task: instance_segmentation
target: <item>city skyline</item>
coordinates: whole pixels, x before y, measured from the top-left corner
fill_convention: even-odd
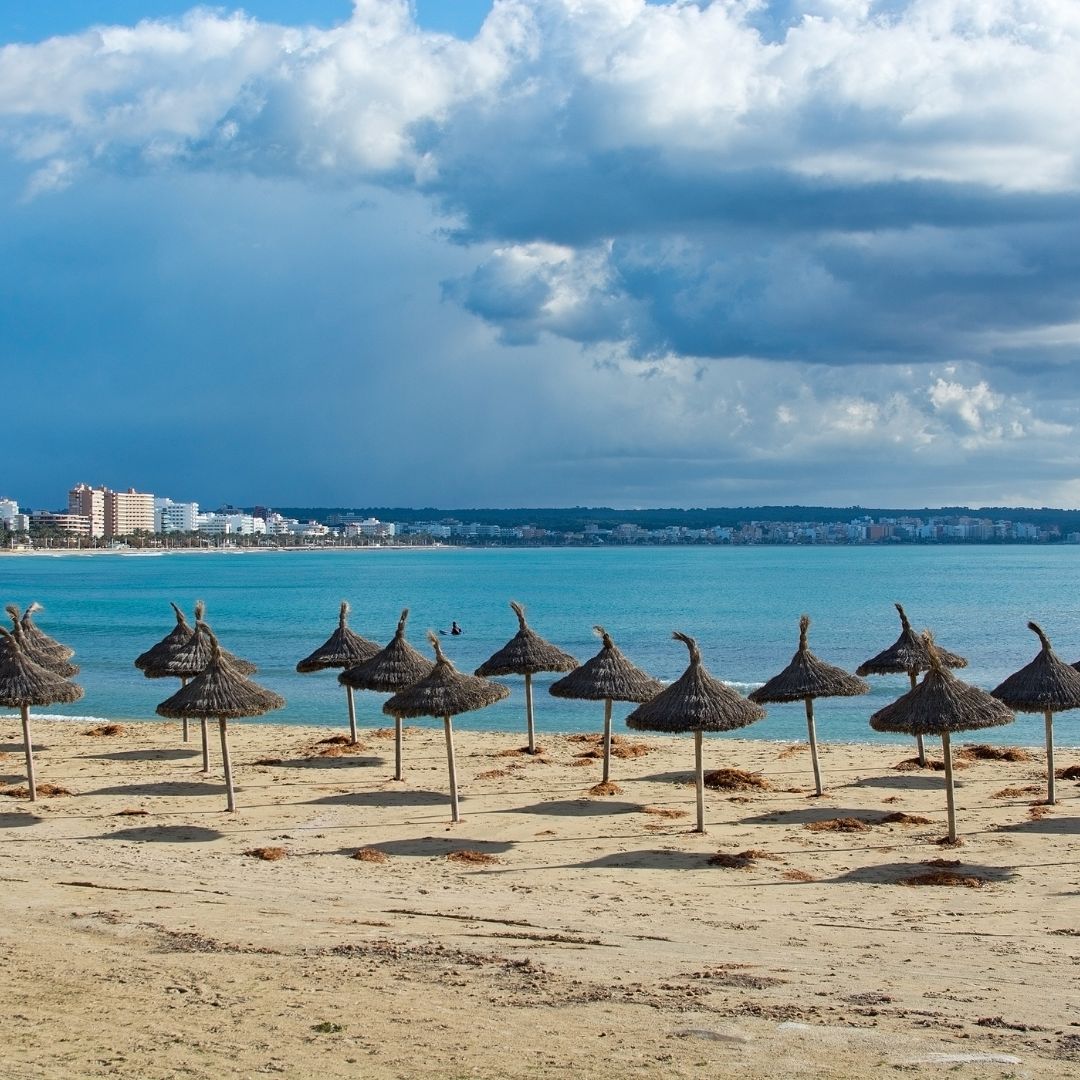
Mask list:
[[[1080,28],[1071,5],[1048,0],[1018,6],[984,0],[706,4],[620,0],[503,0],[498,4],[370,0],[193,8],[178,0],[107,0],[19,9],[0,32],[1,329],[12,496],[38,505],[88,471],[105,483],[244,503],[666,506],[808,504],[1080,506],[1080,244],[1080,115],[1072,85],[1080,60]]]

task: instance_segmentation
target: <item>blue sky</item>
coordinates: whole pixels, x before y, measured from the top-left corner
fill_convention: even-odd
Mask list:
[[[124,24],[132,25],[143,19],[179,17],[196,5],[178,0],[0,0],[0,37],[7,42],[35,42],[51,36],[76,33],[92,25]],[[203,7],[225,10],[241,9],[257,19],[293,25],[308,23],[326,28],[346,22],[352,11],[351,0],[250,0],[244,4],[208,3]],[[413,0],[418,22],[429,29],[470,37],[476,33],[491,7],[491,0]]]
[[[744,505],[764,503],[1080,505],[1080,113],[1073,86],[1080,63],[1080,16],[1073,0],[740,0],[719,4],[618,0],[421,0],[187,6],[170,0],[0,6],[0,344],[8,447],[0,495],[48,508],[80,479],[214,503]]]

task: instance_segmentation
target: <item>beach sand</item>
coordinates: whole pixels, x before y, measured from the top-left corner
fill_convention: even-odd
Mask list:
[[[1065,1077],[1080,1074],[1080,851],[1080,784],[1062,780],[1057,807],[1042,807],[1044,761],[974,761],[956,774],[961,848],[941,848],[945,808],[941,774],[895,770],[912,746],[822,746],[827,795],[813,799],[806,749],[752,741],[706,740],[706,768],[734,767],[760,774],[768,787],[706,793],[708,835],[693,834],[692,742],[629,736],[612,766],[617,793],[591,796],[601,770],[585,742],[547,735],[539,758],[516,753],[522,734],[457,733],[463,821],[450,826],[441,725],[407,728],[404,783],[393,782],[393,739],[366,729],[356,755],[324,742],[333,729],[232,724],[240,811],[227,815],[216,742],[210,779],[200,777],[198,743],[181,744],[178,724],[130,724],[114,735],[88,735],[86,724],[36,721],[38,780],[70,790],[37,802],[0,798],[0,946],[3,958],[0,1075],[7,1077],[436,1077],[859,1077],[872,1076]],[[25,782],[18,721],[0,721],[0,780],[8,791]],[[856,819],[852,832],[808,827],[832,819]],[[930,822],[883,822],[897,812]],[[1061,751],[1058,766],[1073,765],[1079,755]]]

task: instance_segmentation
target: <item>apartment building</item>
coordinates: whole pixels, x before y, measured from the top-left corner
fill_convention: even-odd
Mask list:
[[[155,514],[155,531],[159,533],[194,532],[198,530],[199,504],[194,502],[178,503],[168,498],[154,498]]]
[[[155,516],[154,495],[136,492],[132,487],[125,492],[117,492],[106,489],[104,500],[104,537],[111,538],[126,536],[138,532],[153,533],[155,529]]]
[[[90,537],[101,538],[105,536],[105,498],[107,489],[103,487],[94,488],[84,483],[80,483],[68,491],[68,513],[88,518],[90,522]]]

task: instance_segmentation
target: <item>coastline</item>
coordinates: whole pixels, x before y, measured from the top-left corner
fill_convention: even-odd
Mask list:
[[[611,773],[618,792],[591,796],[600,771],[587,740],[543,734],[539,757],[520,754],[521,733],[467,732],[458,739],[463,822],[450,826],[442,731],[410,724],[405,735],[405,783],[392,781],[393,742],[383,729],[364,729],[355,755],[326,740],[341,729],[241,723],[231,732],[240,812],[226,814],[216,742],[209,779],[200,777],[198,743],[182,744],[177,723],[146,722],[96,737],[78,722],[35,722],[39,779],[74,794],[0,806],[7,1001],[22,1018],[0,1052],[1,1069],[45,1078],[298,1075],[407,1077],[420,1068],[435,1078],[599,1076],[777,1076],[826,1077],[929,1076],[966,1061],[979,1077],[1072,1075],[1080,1050],[1071,1004],[1075,926],[1054,899],[1076,889],[1074,847],[1080,787],[1063,781],[1057,807],[1038,807],[1041,761],[972,761],[956,775],[961,848],[940,848],[945,811],[941,775],[895,771],[906,745],[822,745],[827,795],[811,799],[806,747],[751,740],[706,740],[707,768],[738,767],[768,785],[706,793],[708,835],[692,834],[692,753],[685,739],[624,736]],[[4,787],[22,782],[18,723],[0,722]],[[905,884],[925,875],[952,876],[970,886]],[[855,819],[857,831],[816,831],[811,824]],[[731,865],[709,865],[719,850]]]

